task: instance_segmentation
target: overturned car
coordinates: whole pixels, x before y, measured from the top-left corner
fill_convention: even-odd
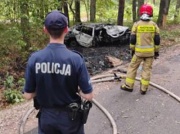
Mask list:
[[[130,35],[130,30],[128,27],[110,24],[94,23],[82,24],[83,23],[76,25],[69,29],[69,31],[65,38],[65,43],[67,46],[74,47],[79,45],[84,47],[88,47],[106,45],[118,45],[127,44],[129,43]]]

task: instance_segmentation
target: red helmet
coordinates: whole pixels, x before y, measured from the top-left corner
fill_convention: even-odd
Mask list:
[[[139,10],[140,15],[147,14],[151,17],[153,16],[153,9],[151,5],[145,4],[140,7],[140,12]]]

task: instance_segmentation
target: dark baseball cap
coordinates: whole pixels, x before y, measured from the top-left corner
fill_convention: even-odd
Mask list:
[[[60,29],[64,28],[68,26],[68,20],[66,16],[64,14],[57,10],[55,10],[51,11],[51,12],[47,14],[45,19],[44,24],[46,28],[55,28]]]

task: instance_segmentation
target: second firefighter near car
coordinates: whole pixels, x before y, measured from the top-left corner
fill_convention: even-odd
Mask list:
[[[157,25],[152,20],[151,22],[151,17],[153,17],[153,9],[151,5],[145,4],[143,5],[142,5],[139,12],[140,14],[140,20],[134,23],[132,30],[130,41],[130,48],[132,51],[132,59],[130,64],[128,68],[127,75],[125,82],[120,88],[123,90],[131,92],[133,91],[137,70],[141,64],[142,62],[142,69],[140,87],[140,93],[144,95],[148,89],[151,73],[153,61],[159,56],[159,50],[160,40],[159,29]]]

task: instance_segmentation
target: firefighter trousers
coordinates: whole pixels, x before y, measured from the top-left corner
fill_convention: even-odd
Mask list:
[[[152,65],[154,58],[155,57],[139,57],[134,54],[133,58],[132,59],[128,68],[126,80],[125,82],[129,89],[130,87],[132,90],[135,82],[135,79],[137,72],[138,69],[142,62],[141,82],[140,82],[141,84],[141,89],[142,91],[146,91],[148,88],[150,80],[151,75]]]

